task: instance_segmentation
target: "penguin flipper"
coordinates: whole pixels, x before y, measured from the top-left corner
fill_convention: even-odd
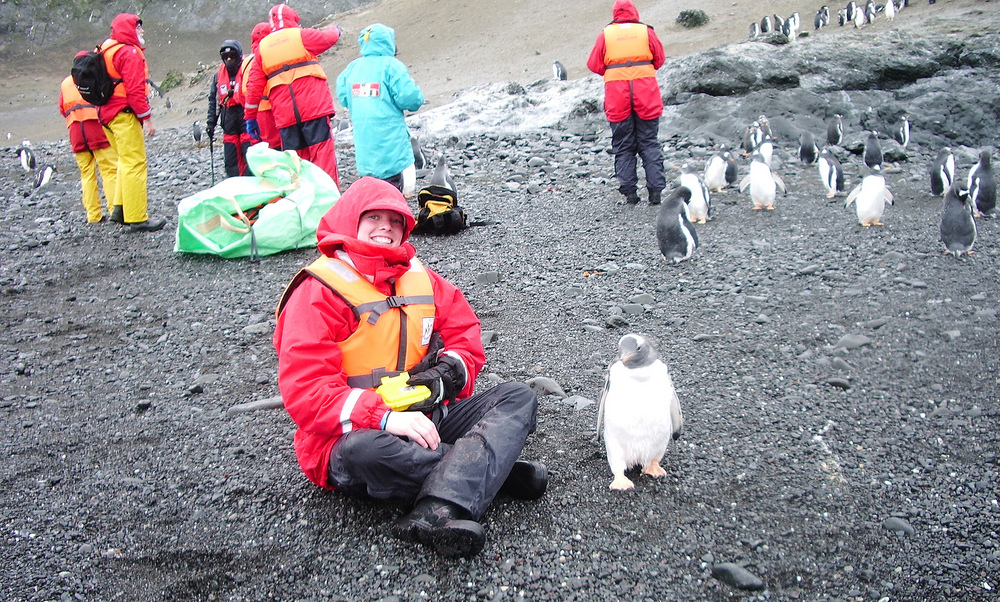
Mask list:
[[[606,400],[610,389],[610,371],[606,378],[605,383],[601,398],[599,402],[596,435],[593,441],[600,441],[603,436],[603,426]]]
[[[787,192],[783,181],[778,174],[772,172],[772,178],[775,183],[781,191],[783,195]]]
[[[751,177],[749,174],[748,175],[744,177],[742,181],[740,183],[740,189],[739,187],[740,192],[744,192],[746,188],[750,185]]]
[[[845,208],[849,206],[856,198],[859,194],[861,190],[862,186],[860,184],[854,188],[848,196],[845,202]]]

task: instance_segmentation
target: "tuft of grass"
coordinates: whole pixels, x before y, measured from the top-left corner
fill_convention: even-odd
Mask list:
[[[160,90],[164,93],[182,84],[185,76],[177,69],[170,69],[167,73],[160,85]]]
[[[676,22],[684,27],[691,28],[703,26],[709,22],[709,16],[702,10],[684,10],[677,17]]]

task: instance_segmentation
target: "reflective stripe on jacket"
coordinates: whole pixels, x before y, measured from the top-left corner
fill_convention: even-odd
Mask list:
[[[604,61],[607,69],[604,75],[604,82],[627,80],[633,80],[645,77],[656,77],[656,71],[652,64],[653,55],[649,46],[649,28],[643,23],[612,23],[606,27],[604,31],[606,47]]]
[[[292,281],[283,294],[276,313],[280,313],[292,291],[307,276],[311,276],[325,285],[347,303],[359,321],[358,329],[343,341],[339,342],[343,358],[343,368],[349,387],[373,389],[378,387],[383,376],[392,376],[409,369],[425,357],[434,325],[435,309],[433,290],[430,278],[420,262],[415,258],[411,260],[409,269],[395,283],[395,295],[385,296],[368,280],[347,263],[339,259],[323,256],[301,271]]]
[[[307,52],[302,41],[302,30],[298,28],[288,28],[273,32],[260,41],[259,52],[261,59],[261,67],[266,79],[264,95],[268,95],[269,91],[276,86],[290,84],[298,78],[310,76],[326,80],[326,75],[319,63],[317,56]]]

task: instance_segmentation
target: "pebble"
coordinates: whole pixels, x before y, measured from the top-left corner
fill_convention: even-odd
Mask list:
[[[733,563],[720,563],[712,566],[711,573],[713,577],[726,584],[737,589],[748,591],[758,591],[764,589],[764,584],[761,579],[740,565]]]
[[[226,412],[227,416],[232,416],[251,412],[264,409],[275,409],[284,407],[281,396],[275,396],[251,402],[235,405],[228,408]]]
[[[554,379],[539,376],[528,379],[524,382],[534,391],[537,396],[552,395],[565,399],[567,395],[561,386]]]
[[[883,521],[882,525],[885,529],[899,533],[904,533],[909,536],[915,535],[916,531],[910,523],[904,519],[899,517],[889,517]]]
[[[837,377],[830,377],[825,382],[830,385],[843,390],[847,390],[851,387],[850,382],[848,379]]]
[[[498,334],[497,331],[491,330],[482,330],[481,333],[481,340],[483,345],[486,346],[496,342],[498,338]]]
[[[834,345],[834,349],[840,348],[849,350],[861,347],[866,345],[870,345],[873,341],[868,337],[863,335],[851,334],[842,336],[839,341]]]
[[[493,284],[499,282],[499,272],[493,271],[489,272],[485,272],[477,275],[474,281],[478,284]]]

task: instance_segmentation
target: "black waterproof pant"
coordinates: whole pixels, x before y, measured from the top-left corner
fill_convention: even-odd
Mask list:
[[[452,405],[445,418],[436,424],[442,442],[435,451],[425,448],[416,443],[381,430],[361,429],[350,432],[336,443],[331,454],[329,472],[331,483],[337,490],[349,494],[365,494],[378,499],[394,498],[417,501],[426,497],[433,497],[450,502],[466,510],[475,521],[482,516],[505,480],[522,449],[528,435],[536,429],[537,399],[533,391],[522,383],[504,383]]]
[[[666,187],[662,150],[658,140],[658,119],[643,120],[633,111],[628,118],[620,122],[611,122],[612,136],[612,148],[615,158],[615,174],[619,182],[619,191],[626,196],[636,192],[638,183],[637,170],[637,157],[641,157],[644,170],[647,189],[661,191]]]

